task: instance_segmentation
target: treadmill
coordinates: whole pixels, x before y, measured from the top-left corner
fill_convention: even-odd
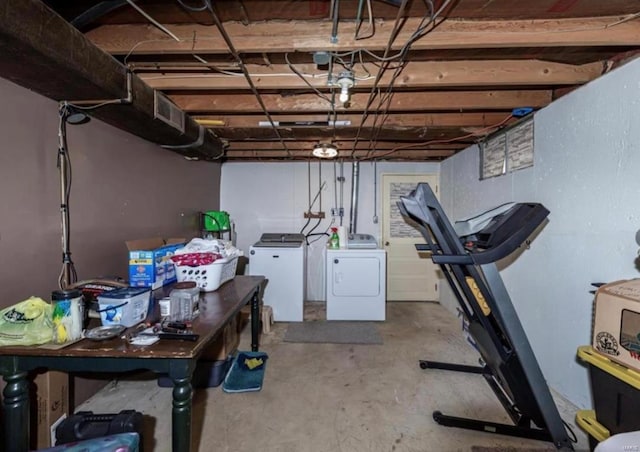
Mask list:
[[[437,369],[478,374],[483,376],[511,418],[513,425],[446,415],[437,410],[433,414],[434,421],[442,425],[552,442],[558,450],[573,450],[573,446],[495,263],[528,242],[530,235],[546,221],[549,211],[539,203],[515,203],[498,208],[486,215],[472,218],[454,226],[450,223],[430,186],[422,182],[409,195],[401,197],[398,205],[403,216],[420,231],[426,242],[415,246],[420,251],[431,251],[433,263],[439,265],[469,323],[469,332],[480,354],[480,367],[425,360],[419,362],[421,369]]]

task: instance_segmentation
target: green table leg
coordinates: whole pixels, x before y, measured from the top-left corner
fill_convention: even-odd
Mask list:
[[[192,387],[190,378],[174,378],[172,421],[172,452],[189,452],[191,449],[191,431]]]
[[[27,372],[22,372],[11,375],[4,376],[6,385],[3,391],[3,408],[5,436],[4,441],[4,450],[7,452],[27,452],[29,449],[29,390],[27,376]]]
[[[256,290],[252,297],[251,302],[251,351],[258,351],[259,347],[259,337],[261,325],[261,319],[259,307],[259,290]]]

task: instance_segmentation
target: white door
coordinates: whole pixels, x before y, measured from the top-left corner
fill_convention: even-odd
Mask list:
[[[409,194],[421,182],[428,182],[438,197],[438,174],[413,174],[409,175],[383,174],[383,186],[382,203],[383,221],[382,242],[387,254],[387,300],[394,301],[439,301],[439,278],[440,273],[437,266],[430,260],[430,253],[417,253],[414,244],[425,243],[424,239],[417,229],[405,222],[397,206],[401,196]]]

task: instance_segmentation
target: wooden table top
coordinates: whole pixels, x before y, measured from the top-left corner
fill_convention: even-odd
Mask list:
[[[266,278],[260,276],[237,276],[232,280],[225,283],[216,291],[201,293],[199,302],[200,314],[193,322],[193,332],[199,335],[198,341],[168,340],[161,340],[150,346],[138,346],[129,344],[127,340],[120,337],[112,339],[99,341],[84,339],[61,348],[54,349],[41,346],[6,346],[0,347],[0,356],[21,356],[98,357],[115,358],[119,357],[160,359],[177,358],[192,358],[200,354],[204,347],[221,333],[225,326],[240,309],[250,301],[255,291]],[[170,291],[171,285],[154,292],[156,297]]]

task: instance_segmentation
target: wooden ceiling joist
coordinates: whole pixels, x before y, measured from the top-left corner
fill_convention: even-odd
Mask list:
[[[415,111],[434,112],[438,111],[505,110],[526,106],[534,108],[544,107],[552,101],[552,90],[490,90],[488,91],[444,91],[422,92],[396,92],[389,105],[389,111]],[[250,114],[263,113],[254,95],[249,94],[169,93],[169,97],[178,107],[187,112],[216,114],[217,113],[246,113]],[[329,107],[328,102],[315,94],[298,94],[294,95],[262,94],[262,98],[268,110],[273,114],[292,112],[306,113],[319,112],[327,112]],[[369,93],[354,93],[347,111],[341,106],[336,107],[338,111],[352,112],[363,111],[369,98]]]
[[[96,104],[106,100],[124,99],[130,94],[132,98],[131,103],[109,105],[91,110],[92,115],[114,126],[156,143],[172,146],[182,146],[197,142],[200,136],[200,127],[190,118],[186,117],[184,133],[154,118],[154,91],[136,76],[131,76],[129,93],[127,69],[112,57],[91,43],[87,38],[38,0],[3,0],[0,4],[0,76],[57,101],[79,102],[83,100],[97,99]],[[222,143],[207,132],[199,146],[172,150],[191,157],[216,158],[222,153]]]
[[[489,132],[486,127],[470,128],[466,131],[462,131],[458,128],[448,127],[414,127],[392,128],[383,127],[381,131],[378,127],[364,127],[360,128],[353,126],[336,129],[330,128],[317,128],[310,130],[297,128],[279,129],[279,134],[284,140],[353,139],[357,136],[364,141],[379,139],[393,140],[399,142],[408,141],[425,142],[430,140],[457,139],[462,136],[477,134],[482,137]],[[272,128],[225,128],[216,130],[217,137],[227,140],[245,140],[266,141],[277,137]]]
[[[228,151],[282,151],[284,148],[281,142],[265,141],[233,141],[229,143]],[[356,144],[354,139],[349,140],[343,139],[331,139],[331,143],[335,145],[338,149],[347,150],[353,150],[355,142],[355,150],[360,150],[368,151],[372,146],[369,142],[360,140]],[[298,140],[285,142],[288,150],[308,150],[312,149],[314,145],[318,143],[318,140]],[[416,150],[442,150],[453,151],[458,150],[466,145],[450,143],[452,144],[442,144],[424,145],[416,148]],[[398,141],[389,141],[382,139],[375,142],[373,147],[377,150],[390,150],[399,146]]]
[[[452,150],[400,150],[391,152],[390,150],[380,151],[376,150],[370,152],[365,150],[352,153],[351,150],[340,150],[337,158],[367,158],[374,159],[383,157],[387,159],[409,159],[414,160],[417,158],[425,160],[429,159],[436,160],[445,158],[452,155],[456,152]],[[224,157],[229,158],[247,160],[274,159],[281,160],[284,150],[274,151],[266,151],[262,150],[258,151],[241,151],[227,150]],[[290,151],[290,156],[294,159],[308,160],[309,159],[317,159],[311,155],[311,149]]]
[[[363,123],[364,126],[370,126],[374,124],[383,124],[387,127],[421,127],[425,126],[446,127],[461,127],[468,126],[477,127],[493,125],[505,119],[506,113],[452,113],[424,114],[416,113],[408,117],[401,114],[391,114],[385,119],[381,116],[377,118],[373,115],[368,115]],[[341,114],[331,118],[329,122],[327,115],[271,115],[277,128],[323,128],[332,129],[361,123],[363,115],[353,114]],[[266,115],[238,115],[236,116],[198,116],[194,118],[197,122],[214,129],[221,128],[230,128],[273,127]],[[207,121],[219,122],[215,125],[207,125]]]
[[[640,37],[634,24],[630,22],[620,22],[621,16],[609,17],[545,20],[447,20],[411,46],[415,50],[526,47],[556,47],[618,45],[640,45]],[[355,40],[355,20],[341,20],[336,42],[331,43],[332,21],[313,21],[303,20],[286,22],[273,20],[254,23],[226,22],[225,27],[239,53],[312,52],[321,50],[341,52],[362,49],[377,51],[385,49],[394,25],[393,20],[376,20],[376,34],[367,40]],[[167,28],[181,40],[176,41],[148,23],[127,25],[103,25],[88,32],[87,37],[100,48],[114,55],[159,54],[173,53],[178,54],[227,54],[228,49],[215,26],[191,24],[167,24]],[[392,50],[399,50],[419,25],[421,18],[411,16],[406,22],[392,46]],[[313,26],[313,34],[308,32]]]
[[[401,74],[392,84],[397,89],[408,88],[412,89],[466,87],[518,86],[571,85],[585,83],[603,74],[603,65],[598,62],[578,66],[534,60],[526,60],[474,61],[463,61],[431,62],[408,62]],[[303,74],[312,74],[303,80],[286,65],[273,65],[269,67],[249,65],[247,67],[256,88],[263,90],[295,90],[308,89],[310,85],[318,89],[327,89],[327,73],[317,71],[314,66],[300,65],[297,70]],[[248,81],[241,75],[235,76],[214,73],[190,74],[153,74],[138,74],[153,89],[168,90],[249,90]],[[370,75],[364,79],[356,79],[354,90],[370,90],[375,82],[374,76]],[[381,90],[388,87],[392,81],[393,70],[388,70],[381,76],[378,86]],[[356,70],[356,76],[363,75]]]
[[[437,24],[413,42],[412,35],[429,13],[429,2],[407,2],[402,25],[387,52],[389,66],[378,76],[399,9],[384,0],[373,3],[374,35],[356,39],[356,1],[335,3],[339,7],[337,32],[334,36],[329,0],[216,0],[215,5],[216,22],[208,10],[193,12],[173,0],[138,1],[142,14],[124,0],[115,2],[48,0],[0,0],[0,75],[57,100],[118,98],[125,94],[127,69],[132,72],[134,106],[110,106],[96,110],[94,116],[163,145],[190,143],[205,129],[210,155],[226,161],[308,160],[314,143],[330,141],[337,145],[342,159],[438,161],[477,142],[488,133],[515,121],[516,110],[528,107],[535,111],[612,69],[640,51],[640,18],[629,0],[465,0],[453,2],[441,13]],[[152,117],[154,91],[162,92],[189,116],[184,136]],[[349,86],[349,102],[339,102],[338,73],[351,70],[356,84]],[[100,15],[86,13],[88,5],[100,3],[119,6]],[[80,15],[86,19],[79,32],[64,22]],[[45,3],[61,15],[43,7]]]

